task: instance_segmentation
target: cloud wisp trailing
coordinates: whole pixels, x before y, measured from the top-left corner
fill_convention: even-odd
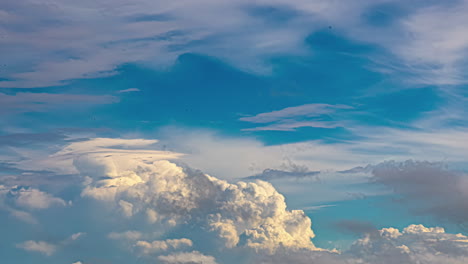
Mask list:
[[[463,83],[463,70],[467,66],[461,55],[465,53],[468,41],[465,37],[467,1],[461,1],[445,4],[429,4],[425,1],[415,1],[410,3],[406,1],[360,1],[351,5],[345,1],[274,1],[253,3],[248,1],[211,1],[175,3],[163,0],[110,3],[103,1],[92,2],[54,1],[50,0],[39,3],[32,1],[23,2],[7,1],[2,8],[0,24],[1,30],[0,45],[5,52],[4,65],[5,80],[0,83],[1,87],[35,87],[61,85],[72,79],[91,78],[115,74],[118,66],[128,63],[137,63],[162,65],[171,63],[178,55],[188,52],[204,54],[221,58],[244,69],[268,69],[267,60],[277,54],[305,54],[309,52],[304,42],[307,36],[331,25],[338,29],[338,33],[358,41],[368,42],[383,48],[396,58],[383,60],[378,55],[373,59],[388,62],[380,63],[382,72],[398,71],[409,72],[415,81],[421,83],[456,84]],[[377,17],[371,10],[380,10],[381,23],[376,26]],[[393,7],[394,12],[386,13],[386,6]],[[21,73],[15,70],[20,67],[24,68]]]

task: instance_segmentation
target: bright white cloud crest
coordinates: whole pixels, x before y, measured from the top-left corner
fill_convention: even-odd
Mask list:
[[[240,242],[240,236],[246,236],[245,246],[256,249],[264,249],[272,252],[277,248],[282,246],[286,247],[315,249],[310,239],[314,236],[309,218],[301,211],[296,210],[290,211],[286,209],[286,204],[282,195],[277,192],[271,184],[261,181],[253,183],[240,182],[233,184],[199,172],[186,169],[166,160],[161,160],[150,163],[135,160],[126,167],[119,170],[103,170],[101,175],[93,174],[81,195],[114,204],[128,218],[142,213],[152,222],[162,222],[174,227],[187,221],[196,221],[218,235],[223,241],[226,247],[236,247]],[[80,162],[75,162],[76,169],[86,174],[92,168],[109,165],[107,161],[80,157]]]

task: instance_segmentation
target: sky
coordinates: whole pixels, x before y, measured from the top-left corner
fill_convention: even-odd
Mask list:
[[[194,0],[82,0],[1,0],[0,11],[0,262],[7,264],[125,264],[276,264],[291,263],[338,264],[457,264],[468,263],[468,17],[468,1],[396,0]]]

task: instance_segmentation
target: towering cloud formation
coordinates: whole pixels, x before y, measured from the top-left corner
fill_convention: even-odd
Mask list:
[[[255,249],[273,252],[279,247],[316,249],[310,239],[314,237],[310,219],[300,210],[287,211],[284,197],[276,191],[272,185],[263,181],[252,183],[240,182],[232,184],[200,172],[182,168],[174,163],[164,160],[160,160],[149,164],[142,161],[130,163],[126,168],[108,174],[108,169],[101,170],[104,174],[91,176],[81,195],[114,204],[127,217],[131,217],[141,214],[145,215],[149,222],[160,222],[173,226],[181,225],[190,221],[205,227],[220,238],[226,247],[231,248],[240,245]],[[105,167],[109,164],[108,160],[82,159],[77,163],[77,169],[85,173],[88,169],[101,166]]]
[[[163,151],[134,149],[147,147],[156,141],[149,140],[94,139],[89,141],[75,142],[49,158],[71,165],[67,170],[79,172],[84,178],[81,196],[102,203],[116,211],[133,226],[134,230],[107,233],[109,239],[125,242],[129,253],[135,253],[140,257],[148,256],[163,263],[236,263],[227,261],[223,254],[241,255],[242,259],[237,263],[262,263],[369,264],[392,264],[397,263],[424,264],[448,263],[453,264],[468,263],[468,238],[461,234],[450,234],[440,227],[429,228],[419,225],[411,225],[402,230],[392,228],[374,229],[352,244],[351,249],[340,252],[323,250],[315,247],[311,240],[314,236],[311,226],[311,221],[302,210],[288,210],[283,196],[269,183],[263,181],[230,183],[173,162],[180,154]],[[61,199],[33,189],[18,189],[27,193],[17,192],[17,206],[35,210],[65,203]],[[62,241],[51,243],[41,240],[28,240],[15,246],[26,251],[38,252],[50,257],[60,248],[76,240],[83,233],[77,233]],[[411,196],[404,188],[401,192],[399,185],[402,171],[415,166],[411,163],[402,169],[396,169],[392,166],[380,167],[374,171],[374,180],[387,184],[394,183],[397,192]],[[2,187],[3,193],[11,193],[9,189]],[[420,192],[425,193],[427,188],[423,186]],[[147,221],[147,226],[142,224],[141,220]],[[31,197],[36,197],[37,201],[32,202]],[[213,247],[215,243],[219,248]]]

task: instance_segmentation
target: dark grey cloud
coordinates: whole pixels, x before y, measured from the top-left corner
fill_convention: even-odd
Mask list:
[[[466,225],[468,222],[468,203],[466,202],[468,197],[468,178],[465,173],[449,170],[447,166],[442,163],[436,163],[424,161],[415,161],[410,160],[403,162],[397,162],[391,161],[378,164],[372,171],[373,176],[370,180],[374,183],[384,185],[392,189],[394,193],[398,195],[397,202],[401,202],[410,207],[413,212],[420,214],[428,214],[460,224]]]

